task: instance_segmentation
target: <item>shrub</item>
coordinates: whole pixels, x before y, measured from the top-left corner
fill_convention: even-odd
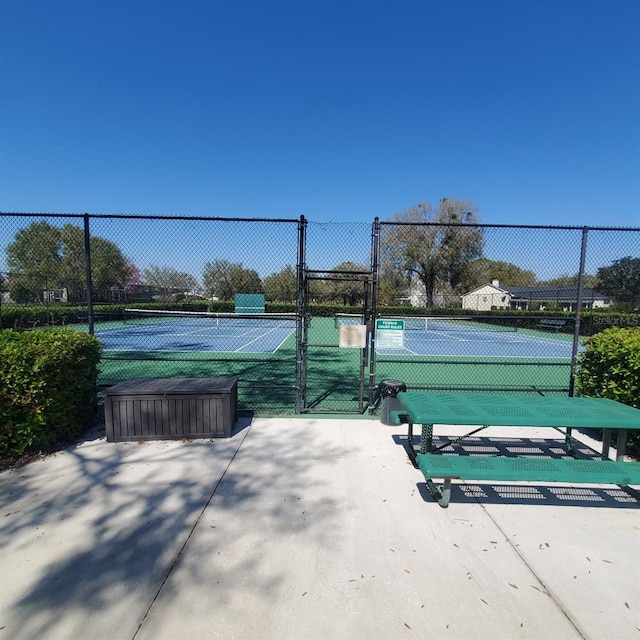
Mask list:
[[[576,378],[577,387],[581,395],[587,396],[608,398],[640,409],[640,327],[621,328],[613,326],[584,340],[586,350],[579,356],[579,366]],[[640,448],[640,436],[631,433],[629,440],[635,454]]]
[[[41,331],[19,332],[12,330],[0,331],[0,455],[20,456],[28,446],[46,447],[60,440],[67,440],[79,435],[96,406],[98,365],[100,358],[100,343],[95,337],[65,329],[59,330],[46,329]]]
[[[612,327],[584,340],[586,350],[580,355],[577,376],[578,387],[582,395],[609,398],[640,409],[640,329]]]

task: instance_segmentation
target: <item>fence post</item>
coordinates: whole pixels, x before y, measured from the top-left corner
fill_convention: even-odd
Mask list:
[[[295,411],[297,415],[303,413],[306,407],[307,367],[307,347],[308,337],[307,333],[308,321],[308,304],[306,288],[306,236],[307,222],[304,216],[301,216],[298,225],[297,285],[296,310],[296,372],[295,395]]]
[[[379,218],[375,217],[372,229],[371,254],[371,298],[366,321],[368,328],[370,339],[369,386],[369,404],[368,409],[370,414],[373,414],[375,410],[375,402],[376,384],[375,380],[376,372],[376,358],[375,345],[378,298],[379,293],[378,289],[379,281],[379,261],[381,226]]]
[[[88,324],[90,335],[94,335],[94,323],[93,300],[92,279],[91,258],[90,239],[89,216],[86,212],[83,217],[84,225],[84,239],[85,261],[86,285],[87,308]]]
[[[582,231],[582,239],[577,293],[575,323],[573,341],[571,361],[569,387],[569,396],[574,396],[575,380],[580,333],[583,294],[587,243],[588,232],[588,228],[584,227]]]

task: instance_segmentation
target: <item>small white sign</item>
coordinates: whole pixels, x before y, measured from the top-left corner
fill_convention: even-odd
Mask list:
[[[344,324],[340,326],[339,341],[339,346],[342,348],[364,348],[366,345],[366,325],[354,325]]]

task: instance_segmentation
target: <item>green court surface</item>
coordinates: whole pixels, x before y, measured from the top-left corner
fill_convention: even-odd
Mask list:
[[[295,412],[296,354],[296,338],[293,333],[274,353],[245,354],[224,352],[110,351],[103,354],[99,383],[104,388],[126,379],[152,377],[239,377],[239,403],[241,410],[270,414],[291,414]],[[549,358],[519,357],[515,347],[512,355],[503,357],[486,357],[458,355],[450,356],[419,355],[393,357],[387,354],[376,357],[375,386],[384,379],[400,379],[410,388],[437,389],[461,388],[467,389],[557,392],[567,393],[571,362],[566,358]],[[332,318],[313,317],[309,329],[307,355],[307,390],[305,406],[311,411],[353,411],[357,408],[360,389],[361,349],[339,348],[339,329]],[[365,404],[368,399],[369,369],[367,365],[364,376]],[[566,344],[566,337],[544,335],[540,338],[547,342],[555,339]],[[447,336],[439,336],[439,340],[447,340]]]

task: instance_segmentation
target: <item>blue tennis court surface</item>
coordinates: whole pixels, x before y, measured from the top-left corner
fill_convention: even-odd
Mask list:
[[[96,329],[95,334],[101,341],[105,351],[142,351],[187,352],[258,353],[271,353],[277,351],[295,330],[295,322],[289,320],[285,321],[259,320],[236,320],[228,318],[182,318],[148,319],[137,322],[128,322],[121,325]]]
[[[423,356],[427,355],[456,357],[460,356],[545,359],[550,358],[570,359],[572,354],[572,342],[570,336],[563,335],[553,336],[535,335],[536,332],[516,331],[497,331],[483,330],[477,331],[417,330],[404,331],[404,345],[398,348],[375,349],[378,354],[387,356],[398,355],[410,355]]]

